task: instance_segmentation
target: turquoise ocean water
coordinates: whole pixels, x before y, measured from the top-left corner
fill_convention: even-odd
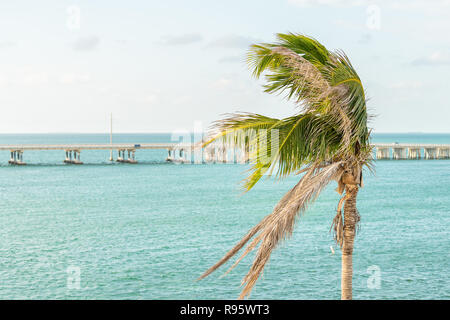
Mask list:
[[[240,164],[180,165],[164,162],[166,151],[137,150],[138,165],[108,163],[109,151],[82,151],[83,166],[63,165],[63,151],[40,151],[23,153],[27,166],[8,166],[9,152],[0,152],[0,299],[235,299],[240,291],[240,281],[250,266],[253,256],[248,257],[226,277],[220,277],[227,268],[220,269],[204,280],[196,282],[196,278],[214,263],[254,225],[271,210],[280,198],[298,181],[299,177],[293,176],[281,181],[265,180],[244,196],[239,184],[248,166]],[[450,281],[448,275],[450,268],[450,160],[376,161],[376,175],[365,174],[365,186],[359,193],[358,206],[361,216],[361,228],[354,243],[354,299],[450,299]],[[339,198],[332,183],[299,221],[292,238],[276,250],[251,295],[252,299],[340,299],[340,251],[336,248],[329,230]],[[37,143],[109,143],[108,135],[95,134],[25,135],[0,135],[0,144]],[[450,143],[450,135],[424,134],[379,134],[374,136],[373,142]],[[116,134],[113,141],[137,143],[170,141],[170,134]],[[379,270],[380,287],[373,285],[374,270]],[[333,255],[330,246],[337,252]]]

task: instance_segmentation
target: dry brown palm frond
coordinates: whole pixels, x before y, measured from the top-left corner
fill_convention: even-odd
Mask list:
[[[351,121],[348,116],[349,110],[347,110],[349,96],[347,88],[343,85],[335,86],[331,86],[316,66],[293,51],[284,47],[275,47],[271,51],[284,57],[284,63],[292,69],[292,76],[296,81],[298,86],[302,88],[303,94],[299,95],[297,103],[306,104],[306,112],[314,112],[317,108],[321,107],[325,104],[329,104],[329,110],[330,114],[335,116],[336,121],[340,124],[340,128],[343,133],[343,149],[347,148],[351,142],[352,131],[351,126]]]
[[[330,228],[330,232],[333,228],[334,235],[334,239],[338,245],[342,248],[343,240],[343,223],[342,208],[344,201],[348,198],[346,193],[340,200],[338,204],[337,213],[335,217],[332,222],[332,224]]]
[[[271,225],[277,216],[289,203],[299,192],[302,188],[306,186],[311,176],[315,171],[319,170],[319,167],[315,166],[309,167],[307,172],[297,184],[297,185],[288,192],[277,205],[271,214],[265,217],[264,220],[268,218],[269,221],[264,221],[265,225]],[[243,253],[229,269],[226,273],[228,273],[249,253],[255,248],[264,236],[262,231],[258,236],[254,238]],[[293,228],[294,224],[292,222],[292,228]],[[292,234],[293,229],[291,231]]]
[[[335,162],[321,169],[313,166],[310,169],[294,187],[281,200],[274,209],[272,213],[265,217],[260,223],[250,230],[244,238],[217,263],[203,274],[199,279],[204,278],[222,265],[238,252],[251,239],[256,236],[250,243],[242,255],[230,269],[229,271],[260,243],[259,248],[253,263],[249,271],[242,281],[244,288],[239,298],[241,299],[250,294],[253,287],[270,257],[271,252],[282,240],[287,238],[292,234],[298,214],[304,211],[309,203],[314,200],[331,180],[338,179],[344,170],[341,162]]]
[[[348,116],[346,108],[347,104],[342,99],[343,94],[340,89],[335,90],[331,90],[334,94],[329,93],[330,99],[330,114],[333,114],[338,121],[340,128],[343,133],[342,144],[342,149],[345,150],[349,145],[350,147],[352,133],[351,122]]]
[[[221,266],[225,263],[245,246],[245,244],[257,234],[262,228],[266,223],[269,218],[275,213],[281,210],[286,204],[291,197],[294,192],[301,184],[304,179],[301,179],[297,185],[288,192],[279,202],[276,206],[271,214],[266,216],[243,237],[225,256],[214,265],[210,268],[198,278],[198,280],[203,279]]]
[[[330,181],[335,179],[342,174],[344,169],[339,162],[330,165],[314,175],[309,175],[306,180],[302,182],[295,192],[291,196],[288,203],[280,211],[275,214],[273,218],[262,231],[261,243],[252,266],[242,282],[245,286],[239,298],[241,299],[250,294],[251,291],[259,276],[263,271],[265,265],[269,259],[272,251],[281,241],[292,235],[296,218],[300,212],[304,212],[308,204],[315,199]]]
[[[301,88],[302,93],[298,98],[297,103],[306,103],[307,107],[306,109],[310,111],[314,109],[324,98],[322,94],[324,92],[330,92],[330,88],[329,84],[318,69],[317,67],[297,53],[285,47],[275,47],[271,51],[281,56],[284,58],[284,65],[292,69],[292,73],[291,76],[293,81],[295,81],[298,88]]]

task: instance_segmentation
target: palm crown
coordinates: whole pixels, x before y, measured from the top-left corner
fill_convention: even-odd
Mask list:
[[[267,173],[275,170],[278,177],[284,177],[292,173],[305,173],[297,185],[284,196],[272,212],[247,233],[245,237],[216,264],[203,274],[201,278],[208,275],[227,261],[248,243],[247,247],[232,268],[253,249],[260,245],[253,264],[243,281],[244,286],[240,299],[249,294],[268,260],[272,251],[280,241],[292,234],[296,218],[332,179],[338,181],[338,193],[347,192],[338,204],[338,213],[333,221],[335,238],[346,253],[346,229],[353,229],[359,218],[356,208],[351,205],[352,197],[356,198],[357,187],[362,185],[362,168],[365,164],[370,167],[371,149],[369,142],[370,131],[367,126],[368,117],[365,94],[361,80],[345,54],[341,51],[330,52],[316,40],[303,35],[288,33],[290,34],[277,34],[277,42],[252,45],[248,55],[248,63],[255,77],[259,78],[264,74],[266,79],[265,92],[283,94],[299,106],[299,111],[289,118],[278,119],[250,113],[236,113],[214,123],[211,138],[205,145],[217,140],[245,148],[256,146],[251,162],[250,176],[245,180],[245,188],[249,190]],[[344,208],[345,220],[340,212],[344,201],[348,204],[348,218]],[[353,248],[353,238],[351,238],[351,253]]]

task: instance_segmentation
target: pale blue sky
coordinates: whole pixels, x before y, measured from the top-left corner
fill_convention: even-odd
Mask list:
[[[359,0],[246,0],[134,1],[51,0],[32,1],[16,0],[0,2],[0,132],[106,132],[109,128],[109,114],[113,111],[115,132],[169,132],[173,130],[192,130],[195,121],[201,121],[205,127],[225,112],[248,111],[279,117],[288,115],[294,111],[295,106],[279,97],[262,93],[261,83],[253,79],[244,62],[249,43],[273,40],[276,32],[299,32],[315,37],[330,49],[344,49],[357,69],[370,97],[369,107],[378,117],[371,124],[377,132],[450,132],[449,74],[450,70],[450,0],[363,1]],[[76,10],[80,11],[80,24],[76,23]]]

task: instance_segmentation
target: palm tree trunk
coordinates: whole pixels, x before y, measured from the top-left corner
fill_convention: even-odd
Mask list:
[[[344,217],[343,236],[342,259],[341,284],[341,300],[352,300],[352,278],[353,272],[352,257],[356,223],[358,222],[358,216],[356,206],[356,199],[358,191],[358,187],[355,185],[346,185],[346,200],[344,206]]]

